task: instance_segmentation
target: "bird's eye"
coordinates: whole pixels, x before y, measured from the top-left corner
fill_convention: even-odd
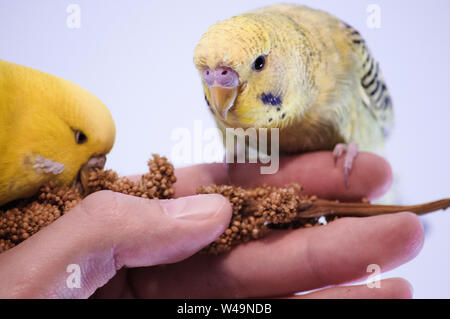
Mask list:
[[[74,130],[75,138],[76,143],[80,145],[86,143],[87,141],[87,137],[82,131],[78,130]]]
[[[266,59],[264,55],[260,55],[254,62],[253,65],[253,69],[257,71],[261,71],[264,67],[265,65]]]

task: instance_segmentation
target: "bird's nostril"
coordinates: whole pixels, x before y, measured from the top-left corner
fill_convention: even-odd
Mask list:
[[[213,69],[207,68],[203,70],[202,77],[206,84],[210,87],[216,85],[226,87],[232,87],[237,86],[239,82],[237,73],[233,70],[227,67],[220,67]]]
[[[203,78],[205,81],[207,85],[213,85],[214,81],[214,72],[212,71],[208,68],[209,69],[204,70],[203,74]]]
[[[228,67],[218,67],[215,72],[216,76],[215,81],[216,81],[218,85],[225,87],[233,87],[238,85],[238,76],[236,72]]]

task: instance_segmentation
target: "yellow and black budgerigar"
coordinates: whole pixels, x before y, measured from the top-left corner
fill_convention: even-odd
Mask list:
[[[344,166],[347,183],[353,160],[359,148],[366,151],[379,151],[393,124],[393,113],[391,99],[379,66],[359,32],[344,22],[325,12],[298,5],[281,4],[262,8],[215,24],[204,33],[195,49],[194,62],[201,75],[206,99],[214,115],[219,128],[278,128],[280,153],[294,153],[321,150],[334,150],[335,159],[345,151]]]

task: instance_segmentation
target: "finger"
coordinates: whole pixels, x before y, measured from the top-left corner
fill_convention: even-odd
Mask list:
[[[324,226],[288,231],[278,231],[261,240],[250,242],[236,247],[230,253],[219,256],[197,255],[181,263],[163,269],[133,270],[129,275],[132,280],[143,283],[138,292],[141,296],[210,297],[226,298],[233,297],[265,297],[277,295],[288,295],[301,291],[307,291],[331,285],[336,285],[364,278],[372,274],[367,272],[368,265],[377,264],[383,272],[392,269],[416,256],[423,245],[423,230],[420,222],[416,216],[410,213],[361,218],[343,218]]]
[[[11,298],[18,297],[88,297],[99,287],[103,286],[122,267],[134,267],[173,263],[189,257],[214,240],[226,229],[231,217],[231,208],[229,202],[221,195],[203,195],[164,201],[151,201],[112,192],[105,191],[96,193],[86,198],[76,207],[50,225],[16,247],[0,254],[0,296]],[[69,275],[66,271],[69,265],[76,265],[80,275],[80,289],[70,289],[66,281]]]
[[[224,164],[205,164],[184,168],[176,169],[176,174],[179,182],[174,185],[177,196],[184,196],[195,193],[197,187],[213,184],[233,184],[248,187],[266,184],[282,187],[290,183],[300,183],[304,188],[305,194],[313,194],[322,198],[348,200],[359,200],[364,197],[368,199],[374,199],[384,194],[389,188],[392,182],[392,174],[390,166],[383,158],[373,154],[361,152],[355,160],[349,179],[349,187],[345,187],[345,179],[342,159],[338,160],[338,165],[335,166],[331,152],[314,152],[294,156],[284,157],[280,159],[279,171],[275,174],[263,175],[260,170],[261,164],[236,164],[230,165],[228,173]]]
[[[361,285],[332,287],[310,293],[288,297],[288,299],[410,299],[413,295],[412,287],[409,282],[401,278],[393,278],[379,281],[379,287],[370,288],[367,284]]]

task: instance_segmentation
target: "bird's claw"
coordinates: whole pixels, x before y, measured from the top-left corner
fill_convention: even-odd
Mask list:
[[[336,145],[333,151],[334,164],[336,165],[337,163],[338,158],[342,156],[342,154],[346,151],[347,145],[341,143]]]
[[[353,164],[353,162],[357,155],[359,150],[357,144],[352,142],[352,143],[347,144],[343,144],[341,143],[336,145],[333,151],[333,156],[335,165],[336,165],[338,158],[341,157],[344,152],[345,152],[344,163],[344,174],[345,184],[348,189],[349,185],[349,175],[351,171]]]

